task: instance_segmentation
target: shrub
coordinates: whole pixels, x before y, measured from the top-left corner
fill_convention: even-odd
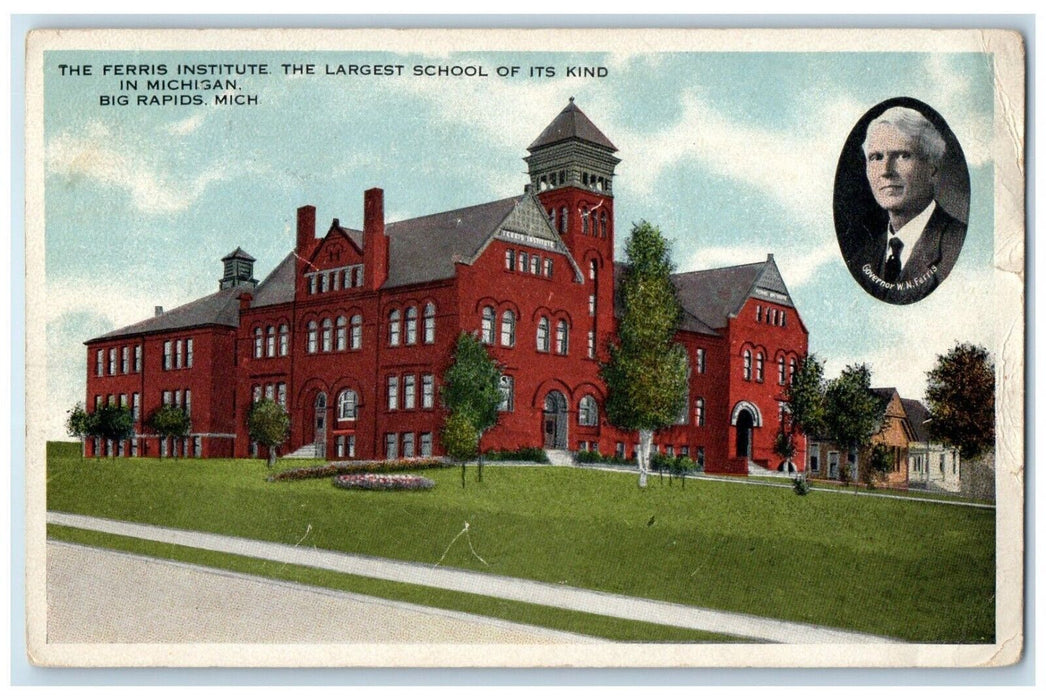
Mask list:
[[[582,464],[589,463],[604,464],[627,465],[635,466],[635,461],[615,455],[605,456],[597,451],[580,451],[575,454],[574,459],[575,463]]]
[[[335,476],[332,480],[333,485],[340,488],[355,490],[372,490],[383,491],[404,490],[408,491],[429,490],[435,486],[435,482],[431,479],[409,474],[386,474],[364,473],[362,474],[346,474]]]
[[[447,467],[447,463],[440,459],[429,458],[374,461],[334,462],[319,466],[294,469],[281,472],[267,477],[267,481],[289,481],[329,477],[341,475],[369,473],[388,473]]]
[[[519,461],[534,462],[546,464],[550,462],[543,449],[535,447],[519,447],[513,450],[492,450],[484,452],[483,456],[488,461]]]
[[[811,487],[804,474],[793,478],[793,491],[800,496],[805,496],[811,491]]]

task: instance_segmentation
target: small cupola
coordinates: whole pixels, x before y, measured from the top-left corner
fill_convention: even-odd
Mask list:
[[[248,284],[253,288],[259,281],[253,278],[253,267],[255,259],[238,246],[235,250],[222,258],[223,268],[223,276],[220,281],[219,289],[225,289],[241,285]]]

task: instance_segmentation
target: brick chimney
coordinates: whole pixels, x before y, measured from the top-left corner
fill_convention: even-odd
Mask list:
[[[385,232],[384,210],[383,203],[383,190],[379,188],[373,188],[364,192],[364,285],[366,289],[375,290],[381,287],[388,277],[389,249],[389,242]]]
[[[295,251],[300,258],[307,258],[312,252],[316,242],[316,231],[315,227],[316,219],[316,206],[308,205],[297,208],[297,235]]]
[[[238,295],[239,307],[240,311],[244,311],[250,309],[253,298],[252,294],[248,292],[244,292]]]

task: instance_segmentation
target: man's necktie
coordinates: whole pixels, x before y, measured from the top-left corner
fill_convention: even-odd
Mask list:
[[[898,237],[894,237],[889,240],[890,255],[885,262],[883,279],[887,282],[892,283],[896,282],[900,276],[901,270],[900,254],[904,244]]]

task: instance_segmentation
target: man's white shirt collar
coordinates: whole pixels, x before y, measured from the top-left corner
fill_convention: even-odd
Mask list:
[[[903,269],[907,262],[913,249],[923,232],[936,207],[936,202],[931,200],[930,204],[919,214],[902,227],[898,232],[891,231],[888,223],[888,241],[894,237],[900,238],[903,244],[900,257],[901,268]],[[890,257],[890,247],[888,243],[885,252],[884,261]]]

